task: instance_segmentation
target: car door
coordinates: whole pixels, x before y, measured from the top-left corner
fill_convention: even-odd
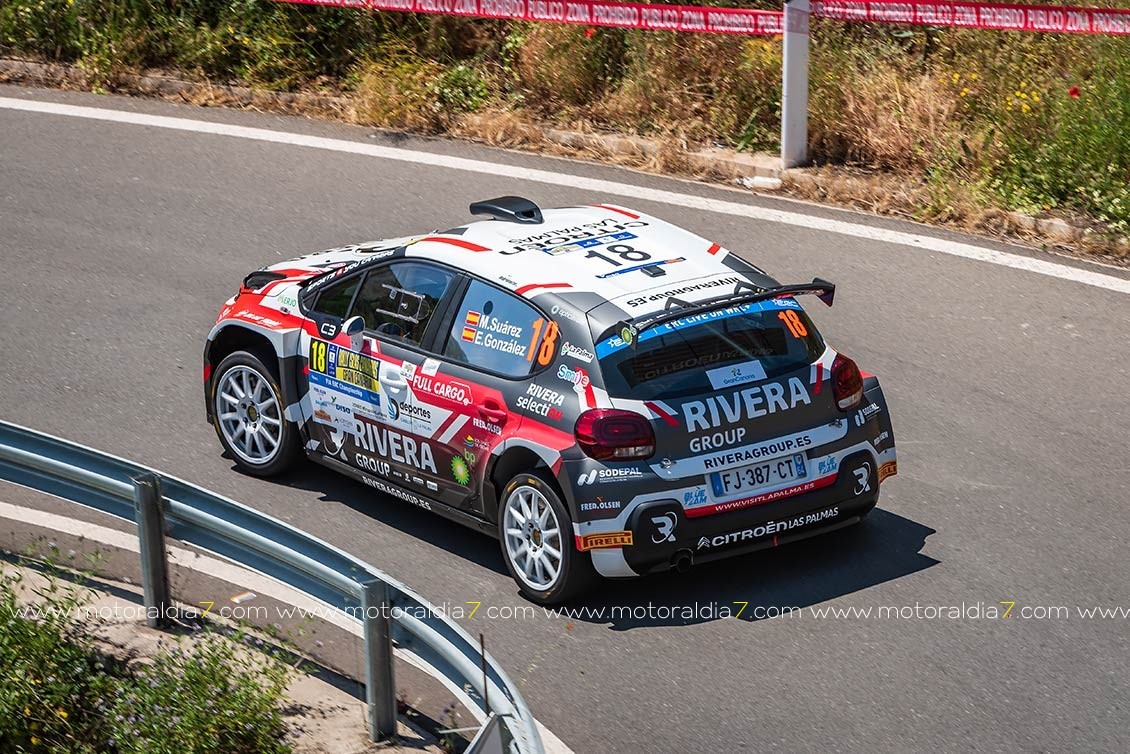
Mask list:
[[[370,273],[357,296],[350,316],[363,316],[374,357],[380,362],[380,410],[377,417],[384,429],[370,427],[369,447],[386,453],[386,459],[401,473],[400,481],[415,490],[452,507],[469,508],[473,489],[466,481],[466,456],[452,439],[470,419],[474,391],[469,385],[454,383],[441,371],[439,361],[430,349],[433,343],[442,340],[443,313],[450,305],[462,279],[457,271],[433,263],[412,260],[391,263],[381,274]]]
[[[455,307],[449,310],[442,342],[437,342],[436,350],[442,349],[442,361],[427,366],[423,378],[439,381],[433,391],[449,389],[445,385],[457,386],[456,395],[466,386],[466,412],[469,419],[458,431],[443,437],[453,455],[461,453],[466,463],[460,474],[472,486],[481,484],[489,466],[489,459],[506,441],[519,437],[523,422],[519,409],[531,374],[545,367],[556,354],[557,325],[529,303],[509,292],[480,280],[471,279]]]
[[[360,315],[366,325],[361,337],[339,335],[331,339],[311,327],[307,378],[311,402],[310,435],[324,453],[399,486],[450,505],[461,506],[468,491],[450,477],[452,459],[437,440],[454,412],[449,403],[418,394],[408,379],[425,360],[424,346],[434,339],[433,331],[460,275],[455,271],[417,260],[397,260],[373,268],[355,281],[343,281],[322,293],[313,306],[312,319],[331,314],[343,321]]]

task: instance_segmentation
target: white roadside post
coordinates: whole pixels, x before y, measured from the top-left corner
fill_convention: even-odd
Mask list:
[[[807,163],[807,131],[810,0],[786,0],[784,11],[781,152],[782,168],[786,169],[800,166]]]

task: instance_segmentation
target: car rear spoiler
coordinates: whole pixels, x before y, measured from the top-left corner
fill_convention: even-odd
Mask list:
[[[745,281],[738,282],[733,292],[691,303],[674,297],[668,298],[662,311],[644,317],[622,321],[615,327],[622,340],[634,348],[638,334],[663,324],[696,314],[721,308],[777,298],[806,294],[816,295],[825,305],[832,306],[836,287],[834,283],[815,277],[811,283],[786,285],[762,288]]]

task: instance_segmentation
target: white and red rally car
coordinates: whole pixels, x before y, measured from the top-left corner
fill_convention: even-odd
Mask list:
[[[302,454],[369,485],[376,505],[395,497],[500,538],[506,564],[526,596],[546,604],[577,594],[594,575],[629,577],[775,545],[856,523],[875,506],[881,482],[897,470],[893,433],[879,382],[826,344],[796,298],[811,293],[831,305],[835,286],[824,281],[785,286],[717,244],[637,211],[607,204],[544,210],[525,199],[505,197],[471,205],[471,213],[492,218],[441,232],[347,246],[266,267],[247,276],[209,333],[204,352],[205,409],[224,447],[240,468],[257,475],[279,474]]]

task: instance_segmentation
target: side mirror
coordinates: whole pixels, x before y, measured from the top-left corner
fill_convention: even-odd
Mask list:
[[[353,316],[345,321],[342,326],[342,332],[350,338],[350,349],[354,351],[360,351],[362,344],[362,336],[365,329],[365,323],[363,317],[359,316]]]
[[[353,337],[362,334],[365,328],[364,318],[360,316],[355,316],[346,320],[342,326],[342,332],[348,336]]]

